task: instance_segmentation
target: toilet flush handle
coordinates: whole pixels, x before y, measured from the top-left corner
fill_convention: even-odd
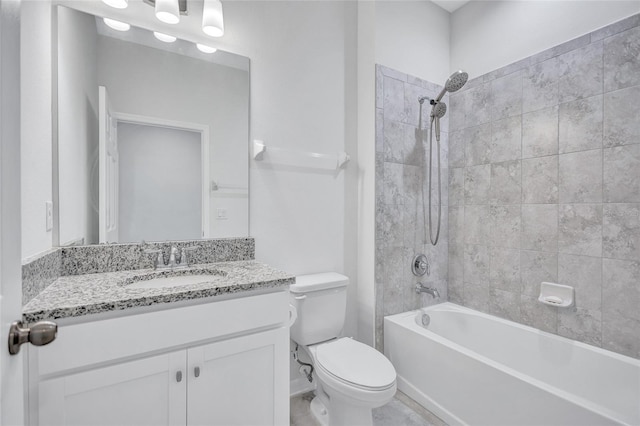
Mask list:
[[[294,296],[294,299],[298,300],[302,300],[306,298],[308,296],[304,295],[299,295],[301,296]]]

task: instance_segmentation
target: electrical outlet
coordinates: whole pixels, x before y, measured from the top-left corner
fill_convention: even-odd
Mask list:
[[[45,201],[46,217],[46,231],[51,231],[53,228],[53,206],[52,202],[48,201],[46,203]]]

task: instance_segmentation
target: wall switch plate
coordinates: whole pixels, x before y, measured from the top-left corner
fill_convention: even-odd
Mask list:
[[[224,220],[228,219],[227,213],[227,209],[225,208],[219,208],[216,210],[217,212],[216,220]]]
[[[47,201],[46,203],[45,201],[46,217],[46,231],[51,231],[53,228],[53,203],[49,201]]]

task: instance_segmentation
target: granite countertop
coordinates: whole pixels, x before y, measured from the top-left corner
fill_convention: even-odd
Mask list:
[[[29,323],[41,320],[51,320],[74,317],[166,303],[232,294],[252,290],[285,287],[295,282],[296,277],[252,260],[214,263],[195,265],[186,270],[160,271],[145,269],[67,276],[60,277],[23,307],[23,321]],[[211,281],[175,287],[155,288],[132,288],[127,285],[141,283],[146,280],[160,277],[199,274],[211,274]]]

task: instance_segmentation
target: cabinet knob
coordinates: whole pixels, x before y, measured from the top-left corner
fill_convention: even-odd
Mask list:
[[[195,367],[194,370],[194,375],[196,378],[199,377],[200,373],[200,367]]]
[[[181,382],[182,380],[182,371],[178,371],[176,374],[176,380],[177,382]]]

